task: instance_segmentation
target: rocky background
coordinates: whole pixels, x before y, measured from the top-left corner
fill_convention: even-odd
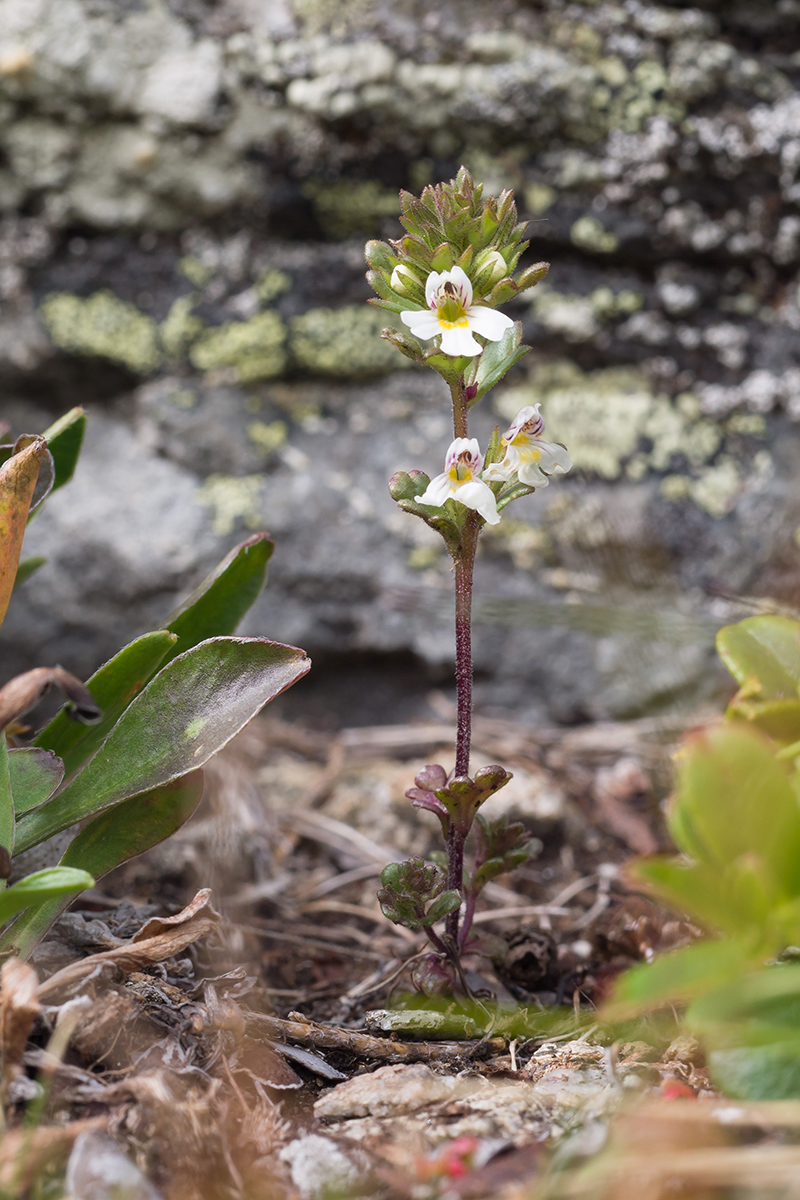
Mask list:
[[[516,507],[486,536],[477,578],[477,706],[485,713],[514,709],[533,720],[582,721],[691,708],[727,687],[712,655],[715,628],[747,612],[735,595],[797,605],[800,531],[800,346],[800,3],[796,0],[710,0],[703,4],[529,0],[48,0],[0,0],[0,411],[17,431],[35,432],[74,403],[88,408],[91,430],[76,480],[31,524],[27,552],[50,560],[20,591],[3,631],[2,674],[56,660],[82,675],[168,612],[230,546],[257,527],[277,538],[268,588],[246,629],[305,646],[317,668],[285,703],[323,723],[394,720],[424,713],[430,688],[451,688],[450,574],[436,538],[390,503],[385,481],[396,468],[438,470],[449,438],[447,398],[438,378],[410,367],[378,334],[386,315],[365,306],[363,239],[396,234],[397,191],[450,177],[463,161],[492,189],[513,185],[532,230],[531,258],[553,262],[547,280],[510,309],[535,349],[474,421],[479,436],[527,403],[542,400],[550,437],[569,443],[576,470]]]

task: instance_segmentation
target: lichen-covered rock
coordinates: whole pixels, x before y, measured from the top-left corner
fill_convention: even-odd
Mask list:
[[[82,672],[158,617],[237,536],[262,523],[279,539],[269,590],[251,626],[307,646],[342,672],[411,670],[419,706],[431,681],[450,682],[449,565],[430,531],[394,510],[384,480],[397,468],[438,469],[448,437],[447,395],[378,336],[386,317],[365,305],[363,238],[395,235],[398,189],[450,176],[463,160],[492,190],[512,185],[531,224],[532,254],[553,262],[547,281],[507,308],[535,349],[474,421],[481,437],[524,404],[541,401],[551,437],[568,442],[576,469],[567,479],[519,505],[484,540],[477,605],[478,703],[567,719],[638,713],[697,700],[719,681],[710,669],[713,628],[741,611],[726,595],[752,592],[795,604],[800,506],[794,485],[800,454],[800,217],[800,77],[794,49],[800,27],[797,4],[737,5],[564,0],[499,8],[488,0],[445,0],[421,18],[414,0],[279,0],[265,5],[103,0],[0,0],[0,381],[3,413],[21,430],[40,428],[64,406],[86,402],[94,429],[78,478],[30,527],[31,550],[51,556],[8,620],[2,673],[54,657]]]

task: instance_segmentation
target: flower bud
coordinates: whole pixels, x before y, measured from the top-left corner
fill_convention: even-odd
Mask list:
[[[401,296],[408,298],[418,298],[424,295],[423,281],[410,266],[404,263],[399,263],[393,269],[390,282],[392,289]]]
[[[508,268],[505,260],[499,250],[487,249],[477,255],[473,265],[472,272],[476,288],[481,291],[489,289],[508,274]]]

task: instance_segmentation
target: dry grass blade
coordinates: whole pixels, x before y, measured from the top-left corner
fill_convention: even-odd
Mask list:
[[[7,1104],[9,1087],[21,1072],[27,1042],[35,1019],[41,1010],[37,994],[39,983],[36,971],[28,964],[15,957],[4,962],[0,975],[0,1053],[2,1057],[2,1076],[0,1084],[3,1105]]]
[[[76,1140],[82,1133],[104,1130],[108,1123],[108,1117],[96,1117],[77,1121],[64,1126],[53,1125],[30,1129],[7,1131],[0,1142],[0,1194],[11,1197],[22,1196],[46,1170],[65,1162]]]
[[[180,913],[168,918],[154,918],[147,922],[129,942],[70,964],[58,971],[39,987],[38,998],[50,1000],[60,992],[80,982],[107,964],[122,973],[127,974],[172,957],[216,928],[221,918],[211,905],[209,889],[202,889]]]

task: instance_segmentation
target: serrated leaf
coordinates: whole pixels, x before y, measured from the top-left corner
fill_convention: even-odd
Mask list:
[[[725,665],[741,686],[757,681],[758,691],[753,693],[761,700],[797,699],[800,682],[800,623],[782,616],[771,615],[749,618],[718,631],[716,642],[718,652]]]
[[[57,490],[72,478],[80,452],[86,428],[86,416],[83,408],[75,407],[50,426],[42,436],[45,438],[54,463],[54,475],[53,490]]]
[[[36,872],[17,882],[0,893],[0,923],[4,922],[30,906],[41,904],[56,896],[72,895],[94,886],[94,879],[85,870],[58,866]]]
[[[16,841],[18,851],[30,847],[79,820],[103,812],[131,796],[160,786],[202,765],[248,723],[264,705],[306,673],[311,664],[302,650],[260,638],[211,638],[172,660],[129,705],[92,761],[57,797],[17,822]]]
[[[11,749],[8,754],[9,775],[14,812],[16,817],[46,801],[60,784],[64,776],[64,763],[53,752],[34,747]]]
[[[87,682],[87,686],[103,714],[100,722],[91,726],[83,725],[70,718],[63,708],[37,736],[33,745],[52,751],[63,760],[67,777],[71,776],[100,746],[127,706],[146,684],[176,642],[178,636],[166,630],[157,630],[137,638],[101,667]]]
[[[234,548],[188,598],[167,619],[161,627],[178,637],[177,641],[167,652],[162,662],[162,667],[180,654],[208,638],[233,634],[244,616],[261,593],[265,585],[268,562],[274,550],[274,543],[266,533],[258,532]]]
[[[489,342],[479,359],[474,382],[478,390],[472,405],[479,400],[504,377],[507,372],[529,352],[530,347],[521,345],[523,331],[521,323],[516,322],[503,336],[499,342]]]
[[[455,890],[442,892],[430,905],[421,923],[424,927],[429,927],[460,907],[462,900],[460,893]]]
[[[169,784],[125,801],[88,823],[71,842],[61,860],[61,866],[86,869],[98,881],[111,870],[148,850],[167,838],[184,824],[196,809],[203,793],[203,771],[197,770]],[[26,958],[52,923],[69,903],[69,898],[55,897],[35,910],[23,914],[0,938],[0,953],[12,952]]]

